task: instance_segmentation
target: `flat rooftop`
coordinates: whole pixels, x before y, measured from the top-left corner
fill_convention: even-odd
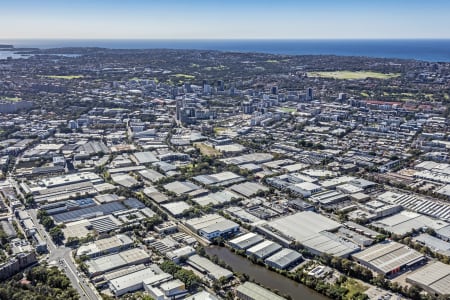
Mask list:
[[[418,285],[425,286],[436,293],[443,295],[450,295],[450,265],[439,262],[434,263],[430,264],[407,276],[407,281]]]
[[[266,224],[284,234],[289,236],[297,241],[301,242],[310,238],[316,235],[322,231],[330,231],[337,230],[341,225],[341,224],[317,213],[309,211],[304,211],[288,216],[272,220]]]
[[[284,298],[254,283],[248,281],[243,284],[237,287],[237,292],[245,295],[250,298],[248,299],[269,300],[284,300]]]
[[[410,264],[424,258],[422,254],[402,244],[395,242],[385,242],[372,246],[361,252],[351,255],[356,259],[364,262],[370,265],[374,268],[384,273],[388,273],[402,266]]]

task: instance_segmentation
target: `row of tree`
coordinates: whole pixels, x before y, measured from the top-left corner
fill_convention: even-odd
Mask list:
[[[48,215],[47,211],[43,210],[39,210],[37,214],[39,221],[49,233],[49,234],[54,242],[59,245],[63,242],[64,238],[64,234],[62,231],[62,226],[58,225],[59,226],[56,226],[52,218]]]

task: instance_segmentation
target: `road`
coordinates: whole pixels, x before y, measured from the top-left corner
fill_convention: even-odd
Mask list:
[[[49,262],[53,261],[57,262],[71,282],[72,286],[78,291],[81,300],[92,300],[101,299],[96,290],[89,282],[88,280],[81,275],[78,271],[71,254],[72,249],[64,246],[59,246],[55,245],[49,234],[39,222],[37,216],[37,209],[27,209],[28,212],[36,228],[37,232],[47,244],[47,248],[49,253],[47,259]],[[19,187],[18,183],[11,177],[8,177],[8,180],[12,186],[16,189],[16,193],[24,199],[25,198]]]
[[[48,252],[49,252],[47,260],[50,262],[55,261],[65,273],[71,282],[72,286],[77,290],[80,295],[80,299],[85,300],[91,300],[102,299],[95,288],[84,275],[78,271],[72,256],[72,249],[64,246],[56,246],[50,236],[44,228],[39,222],[37,216],[38,209],[27,209],[38,233],[47,243]],[[196,238],[199,243],[204,246],[208,246],[209,242],[191,230],[177,219],[168,214],[168,219],[175,222],[178,226],[180,230]],[[21,192],[18,184],[11,176],[7,179],[15,188],[18,195],[24,196]],[[154,202],[154,204],[158,206],[160,210],[165,211],[158,203]]]
[[[77,290],[82,300],[91,300],[102,299],[95,288],[83,274],[78,271],[72,257],[72,249],[64,246],[59,246],[55,245],[51,238],[42,225],[38,222],[36,209],[29,209],[28,211],[34,224],[35,224],[38,233],[46,240],[49,253],[48,257],[48,261],[53,261],[57,262],[71,282],[72,286]]]

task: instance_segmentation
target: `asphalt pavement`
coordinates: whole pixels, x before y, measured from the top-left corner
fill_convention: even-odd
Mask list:
[[[40,223],[38,222],[36,209],[30,209],[29,212],[33,222],[35,225],[39,234],[46,240],[49,253],[47,260],[50,262],[55,261],[64,272],[71,282],[73,287],[77,290],[82,300],[91,300],[102,299],[95,288],[83,274],[77,270],[77,268],[73,260],[72,253],[72,249],[64,246],[59,246],[55,245],[51,238]]]

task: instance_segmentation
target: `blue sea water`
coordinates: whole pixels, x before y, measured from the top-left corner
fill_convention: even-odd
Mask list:
[[[450,62],[450,39],[435,40],[431,39],[422,39],[412,40],[408,39],[398,40],[149,40],[78,40],[74,39],[46,40],[0,40],[0,44],[12,44],[16,47],[54,48],[65,47],[100,47],[116,49],[153,49],[157,48],[176,49],[188,49],[211,50],[243,52],[256,52],[276,54],[301,55],[328,55],[351,56],[362,56],[388,58],[396,58],[413,59],[436,62],[437,61]]]

